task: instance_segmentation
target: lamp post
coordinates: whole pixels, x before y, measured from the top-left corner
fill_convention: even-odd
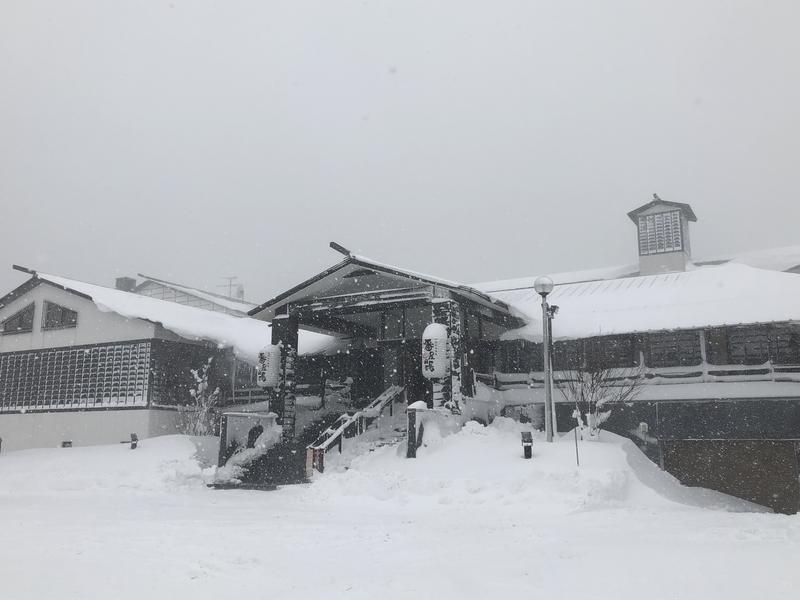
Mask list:
[[[546,298],[552,291],[554,287],[553,281],[549,277],[543,276],[537,278],[534,283],[534,288],[542,298],[543,340],[543,357],[545,400],[545,429],[547,442],[552,442],[556,429],[556,418],[552,396],[552,365],[550,356],[552,335],[551,320],[555,310],[551,310]],[[552,308],[557,310],[557,306]]]

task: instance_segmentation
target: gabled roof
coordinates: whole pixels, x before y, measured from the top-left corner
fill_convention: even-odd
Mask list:
[[[168,281],[140,273],[138,275],[146,280],[136,286],[137,290],[148,281],[155,282],[164,286],[186,294],[192,295],[201,299],[218,305],[229,310],[237,311],[245,314],[254,308],[256,304],[249,302],[202,290],[189,286]]]
[[[289,302],[305,297],[313,292],[314,286],[331,277],[337,281],[343,277],[351,277],[360,270],[371,273],[375,272],[414,283],[439,286],[468,299],[503,312],[509,312],[509,307],[506,303],[475,288],[452,281],[385,264],[357,254],[351,253],[337,244],[331,242],[331,247],[346,255],[345,259],[249,311],[249,315],[267,319],[272,317],[276,309]]]
[[[160,324],[166,329],[186,339],[210,341],[221,347],[231,347],[240,358],[249,362],[255,362],[259,351],[271,341],[270,325],[259,320],[244,318],[175,303],[116,289],[40,272],[14,265],[15,269],[30,274],[32,278],[1,299],[0,306],[4,306],[11,299],[16,299],[37,285],[47,284],[92,301],[100,311],[113,312],[130,319],[140,319]],[[337,344],[334,337],[303,331],[299,341],[299,353],[311,354],[323,351]]]
[[[734,263],[728,263],[718,266],[699,267],[691,271],[558,285],[548,297],[549,303],[560,306],[553,327],[554,339],[573,339],[617,334],[763,323],[800,321],[800,278],[796,274],[765,270]],[[528,317],[529,325],[510,333],[508,337],[541,340],[541,300],[533,287],[494,292],[494,295],[514,306]]]
[[[656,194],[654,194],[654,199],[648,203],[641,206],[633,210],[628,213],[629,218],[636,224],[640,213],[653,207],[662,205],[668,207],[679,209],[688,221],[696,222],[697,218],[690,205],[685,203],[672,202],[663,200]]]

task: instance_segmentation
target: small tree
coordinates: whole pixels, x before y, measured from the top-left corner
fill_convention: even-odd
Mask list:
[[[589,437],[594,438],[598,435],[603,423],[608,419],[615,406],[635,399],[640,392],[643,378],[643,367],[623,368],[607,368],[602,366],[599,361],[592,361],[592,364],[561,372],[557,386],[565,399],[576,406],[574,415],[581,430],[588,429]]]
[[[194,387],[190,388],[189,393],[192,399],[192,410],[187,416],[186,434],[199,436],[210,435],[213,429],[211,420],[213,409],[221,402],[221,392],[219,386],[211,390],[209,383],[209,371],[214,357],[210,357],[200,369],[194,369],[190,371],[194,380]]]

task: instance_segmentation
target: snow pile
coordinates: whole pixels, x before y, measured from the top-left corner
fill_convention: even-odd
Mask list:
[[[537,513],[563,514],[581,510],[609,508],[668,509],[683,508],[687,505],[736,511],[760,510],[750,503],[708,490],[685,487],[651,462],[629,440],[606,432],[601,433],[601,442],[583,442],[579,444],[581,465],[576,467],[574,441],[571,433],[548,445],[538,432],[534,432],[534,459],[523,459],[519,432],[529,427],[506,418],[498,418],[487,428],[476,422],[468,422],[460,432],[446,437],[438,436],[435,428],[426,428],[424,444],[418,451],[417,459],[405,459],[405,444],[381,447],[353,459],[348,469],[316,475],[307,497],[313,500],[360,497],[400,503],[421,502],[442,505],[485,505],[486,510],[506,510],[513,507],[535,509]]]
[[[132,450],[129,443],[112,445],[18,451],[5,454],[0,459],[0,493],[19,495],[24,494],[62,492],[160,492],[194,488],[203,485],[203,470],[215,461],[219,438],[172,435],[141,440],[137,448]]]

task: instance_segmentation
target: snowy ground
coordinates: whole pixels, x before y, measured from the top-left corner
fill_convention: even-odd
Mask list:
[[[309,485],[284,488],[275,492],[217,491],[204,488],[200,461],[213,457],[213,448],[184,437],[174,436],[145,440],[135,452],[124,446],[23,451],[0,456],[0,597],[4,600],[40,599],[281,598],[542,598],[555,599],[630,598],[776,599],[800,597],[800,518],[752,511],[754,507],[722,495],[683,488],[644,459],[632,445],[609,434],[604,443],[582,443],[581,469],[575,469],[573,440],[568,437],[551,446],[536,441],[534,461],[522,460],[517,425],[501,418],[489,429],[471,423],[460,433],[441,440],[432,435],[416,461],[402,459],[399,446],[387,446],[344,461]]]

